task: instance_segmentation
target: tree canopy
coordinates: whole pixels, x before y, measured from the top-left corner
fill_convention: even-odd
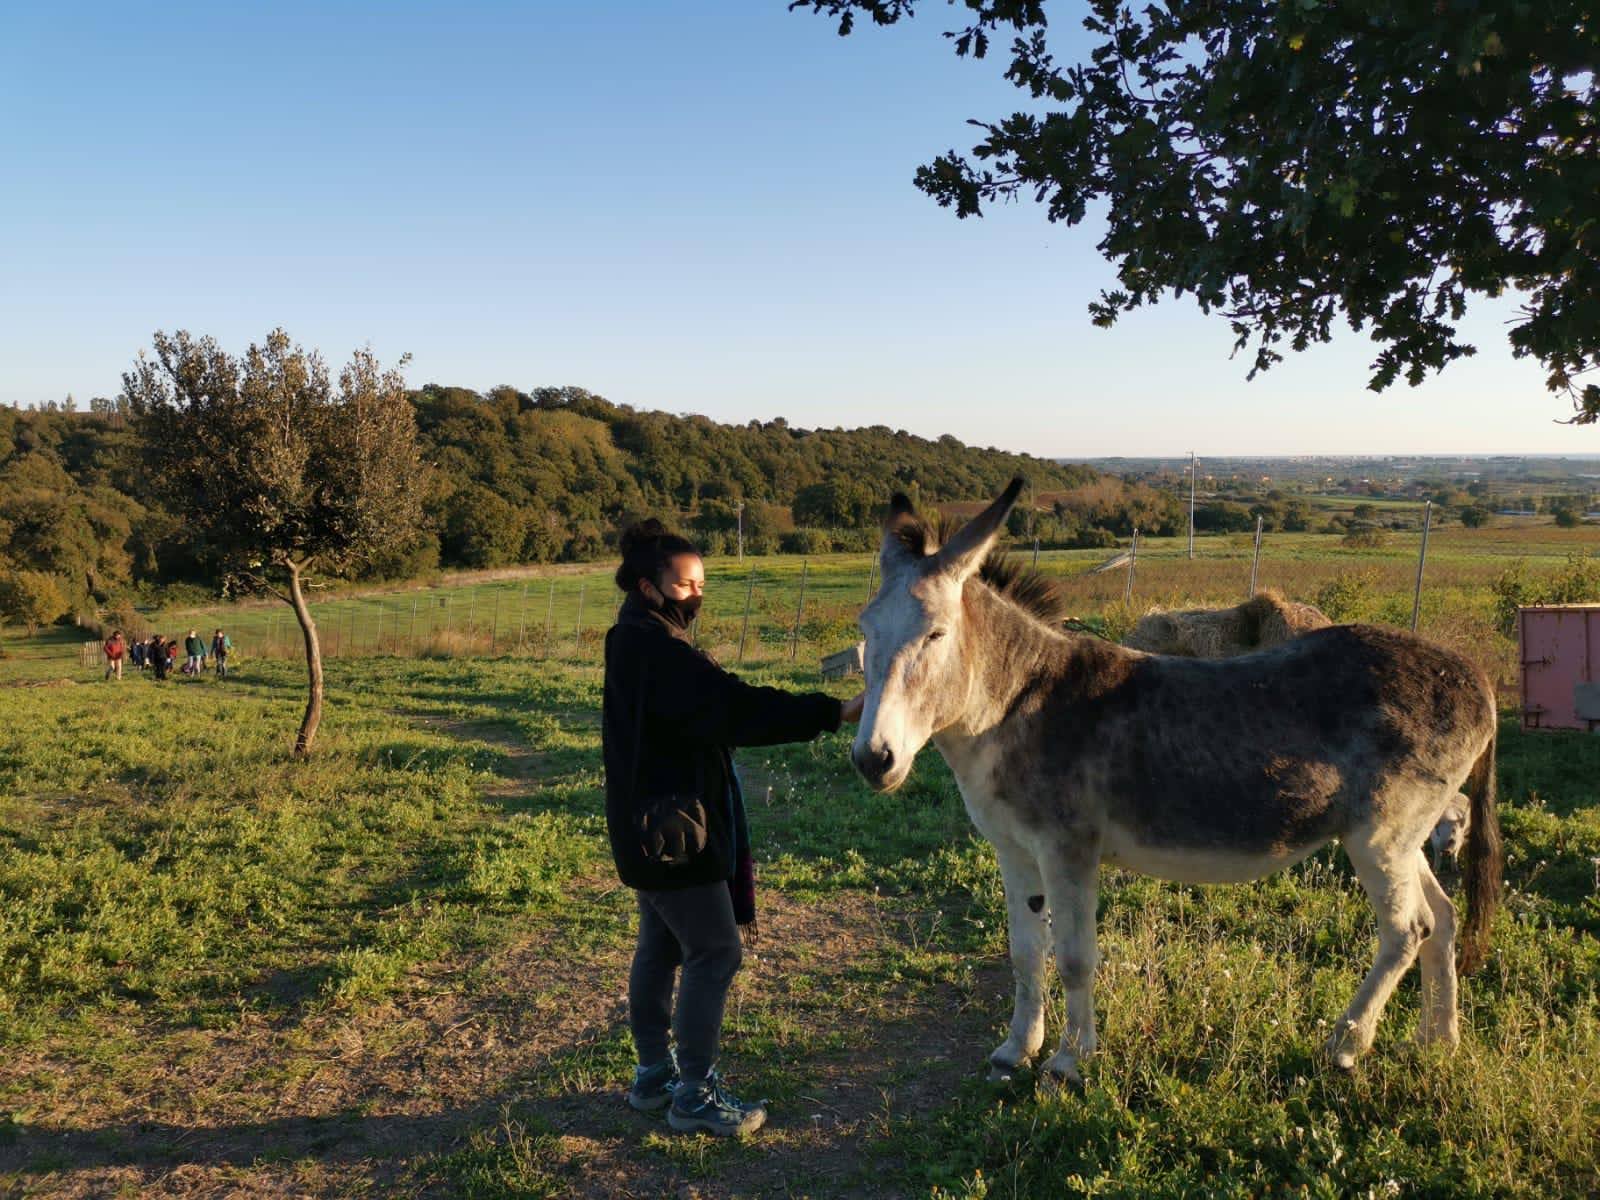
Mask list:
[[[283,356],[273,386],[241,383],[254,367],[205,339],[173,334],[134,373],[143,415],[133,415],[132,391],[78,411],[0,408],[0,567],[51,573],[76,613],[127,601],[136,590],[187,582],[248,581],[270,543],[294,557],[318,546],[316,574],[406,580],[446,566],[476,568],[600,558],[613,552],[616,530],[639,515],[656,515],[688,530],[710,554],[734,552],[741,527],[748,552],[863,550],[875,545],[878,507],[897,489],[931,504],[984,499],[1021,472],[1045,495],[1094,486],[1102,476],[1088,468],[875,426],[855,430],[803,428],[781,419],[732,424],[623,406],[578,387],[494,388],[488,393],[431,383],[408,393],[389,386],[395,421],[414,420],[418,464],[378,473],[416,502],[420,515],[391,523],[385,546],[363,534],[363,553],[331,552],[322,536],[387,509],[375,496],[336,520],[324,507],[352,491],[351,423],[335,409],[339,391],[318,359],[260,347],[260,368]],[[1115,487],[1060,522],[1038,526],[1047,544],[1071,544],[1094,526],[1127,527],[1132,496]],[[274,442],[276,424],[256,401],[270,396],[294,426],[293,453]],[[193,412],[179,420],[178,402],[193,394]]]
[[[196,544],[196,559],[226,584],[271,590],[293,606],[304,635],[310,686],[307,710],[296,741],[296,753],[309,753],[322,712],[322,664],[316,630],[302,588],[308,572],[350,573],[370,564],[413,536],[421,518],[420,459],[414,414],[398,371],[382,369],[369,351],[358,351],[340,373],[335,387],[319,354],[301,349],[280,328],[236,358],[209,337],[155,334],[153,359],[142,355],[123,379],[123,398],[136,423],[153,490],[190,532]]]
[[[1009,39],[1005,76],[1028,96],[1024,111],[974,122],[982,136],[966,155],[952,149],[916,171],[915,185],[965,218],[996,201],[1031,196],[1052,220],[1075,224],[1104,205],[1108,224],[1098,247],[1116,266],[1119,284],[1089,306],[1093,321],[1104,326],[1166,295],[1187,296],[1231,321],[1237,349],[1250,351],[1250,376],[1281,361],[1282,350],[1329,340],[1337,316],[1378,343],[1369,386],[1381,391],[1403,376],[1410,385],[1475,350],[1457,331],[1470,299],[1516,291],[1521,301],[1508,335],[1513,354],[1542,363],[1550,389],[1570,395],[1580,425],[1600,420],[1600,386],[1578,378],[1600,363],[1600,120],[1600,18],[1589,0],[1172,0],[1139,8],[1116,0],[1088,0],[1083,24],[1096,43],[1083,59],[1061,62],[1054,53],[1043,0],[961,0],[967,25],[948,34],[958,55],[985,58],[997,39]],[[916,0],[793,0],[852,29],[858,13],[886,26],[913,15]]]

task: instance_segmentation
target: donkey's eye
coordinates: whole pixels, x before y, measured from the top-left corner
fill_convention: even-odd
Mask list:
[[[929,632],[926,639],[929,642],[939,640],[945,636],[946,631],[941,629],[936,629]]]

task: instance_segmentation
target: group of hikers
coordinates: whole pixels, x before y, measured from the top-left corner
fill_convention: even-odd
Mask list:
[[[124,659],[129,660],[138,671],[150,670],[156,680],[165,680],[172,671],[180,669],[183,674],[199,676],[206,668],[208,657],[213,663],[217,678],[226,678],[232,647],[231,638],[219,627],[209,642],[193,628],[181,642],[185,659],[181,669],[177,664],[180,640],[158,634],[128,642],[120,630],[113,631],[102,647],[106,663],[105,679],[122,678]]]

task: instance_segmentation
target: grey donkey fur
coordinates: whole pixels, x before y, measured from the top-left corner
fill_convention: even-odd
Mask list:
[[[1329,627],[1244,657],[1208,661],[1150,655],[1063,630],[1025,573],[985,570],[999,531],[1022,486],[1020,479],[944,544],[901,495],[894,498],[881,552],[883,586],[863,612],[867,695],[851,758],[871,787],[890,791],[905,781],[917,752],[930,738],[949,763],[974,826],[994,845],[1004,883],[1016,992],[1009,1038],[989,1056],[995,1074],[1005,1076],[1037,1055],[1044,1040],[1044,990],[1050,949],[1066,991],[1066,1017],[1058,1049],[1043,1068],[1044,1082],[1079,1081],[1078,1062],[1097,1048],[1092,999],[1098,869],[1102,862],[1182,881],[1223,882],[1257,878],[1289,866],[1339,837],[1378,916],[1377,957],[1326,1045],[1333,1062],[1347,1069],[1372,1045],[1381,1010],[1403,975],[1420,956],[1424,980],[1420,1040],[1454,1045],[1458,1038],[1455,910],[1419,848],[1459,788],[1473,797],[1466,870],[1467,914],[1460,931],[1463,970],[1481,961],[1500,884],[1500,854],[1493,793],[1496,714],[1491,686],[1474,664],[1418,638],[1368,626]]]
[[[1230,657],[1271,647],[1312,631],[1332,626],[1333,621],[1314,605],[1287,600],[1278,591],[1266,590],[1231,608],[1149,612],[1121,642],[1128,647],[1146,652],[1200,658]],[[1463,847],[1469,822],[1470,802],[1460,795],[1454,798],[1427,839],[1436,869],[1443,859],[1453,863]]]

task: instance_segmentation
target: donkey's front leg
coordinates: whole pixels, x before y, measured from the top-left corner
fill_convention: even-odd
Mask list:
[[[1083,1085],[1077,1064],[1098,1048],[1093,1005],[1093,982],[1098,963],[1096,923],[1098,855],[1080,846],[1045,863],[1044,882],[1052,914],[1056,962],[1066,993],[1065,1021],[1058,1050],[1043,1066],[1040,1082],[1046,1086]]]
[[[1044,1007],[1049,929],[1041,873],[1032,854],[1015,845],[995,845],[1004,886],[1007,909],[1010,950],[1015,986],[1014,1010],[1008,1038],[990,1054],[990,1081],[1006,1082],[1039,1051],[1044,1039]]]

